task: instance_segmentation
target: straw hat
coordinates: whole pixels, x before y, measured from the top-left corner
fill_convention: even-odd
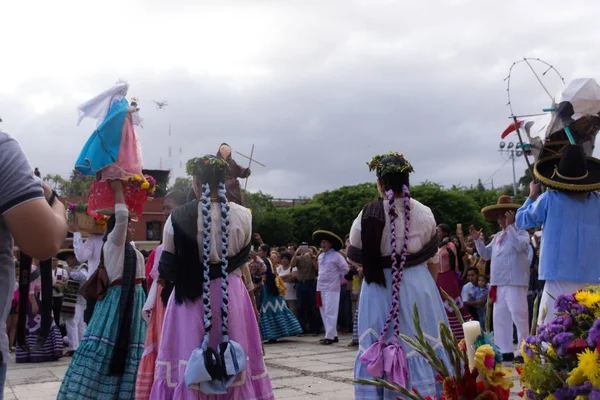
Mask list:
[[[515,211],[521,207],[521,205],[513,203],[511,197],[507,195],[503,195],[498,198],[497,204],[484,207],[481,212],[486,220],[492,222],[496,222],[498,215],[503,214],[508,211]]]

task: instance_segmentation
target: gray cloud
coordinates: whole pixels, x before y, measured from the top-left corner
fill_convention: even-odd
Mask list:
[[[501,134],[509,122],[504,79],[512,62],[526,56],[542,57],[555,64],[567,78],[594,74],[600,58],[595,49],[600,30],[594,20],[600,5],[575,3],[565,10],[563,2],[549,1],[543,7],[527,2],[426,1],[410,4],[387,1],[335,1],[243,2],[209,2],[198,9],[197,2],[144,2],[144,13],[164,13],[164,18],[176,18],[181,9],[191,13],[218,11],[268,15],[277,21],[269,42],[250,63],[258,72],[248,76],[232,76],[188,70],[187,65],[157,72],[142,64],[129,76],[117,71],[88,75],[83,73],[68,85],[51,77],[24,80],[15,93],[0,95],[0,113],[5,121],[1,127],[19,139],[32,161],[45,173],[68,174],[80,149],[94,127],[91,121],[75,127],[76,107],[83,99],[73,97],[73,89],[91,96],[124,77],[131,85],[129,96],[139,97],[145,129],[139,131],[146,167],[158,168],[161,156],[166,166],[168,145],[183,162],[193,156],[214,152],[222,141],[230,143],[235,150],[248,154],[252,143],[256,145],[255,157],[268,167],[254,166],[248,189],[261,190],[277,197],[310,196],[322,190],[373,180],[365,164],[373,155],[391,150],[403,152],[416,168],[413,183],[428,180],[448,185],[470,185],[490,177],[505,161],[496,151]],[[518,112],[538,112],[549,101],[525,65],[515,71],[515,106]],[[29,97],[45,92],[58,101],[43,113],[32,113]],[[494,176],[495,185],[511,183],[512,173],[509,163]],[[166,99],[171,105],[159,112],[151,101]],[[193,48],[193,38],[187,38],[187,51],[202,55],[202,48]],[[546,80],[553,93],[558,87],[558,79],[549,76]],[[525,162],[521,158],[516,169],[519,177],[525,168]],[[166,32],[169,41],[181,39]],[[235,157],[241,165],[247,162],[240,156]],[[183,174],[175,161],[175,173]],[[170,120],[173,136],[167,135]],[[161,48],[156,48],[156,57],[161,57]]]

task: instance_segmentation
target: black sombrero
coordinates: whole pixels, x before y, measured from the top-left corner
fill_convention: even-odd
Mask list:
[[[550,188],[561,191],[577,191],[581,192],[594,191],[600,189],[600,160],[592,157],[586,157],[582,146],[578,145],[569,145],[565,150],[562,155],[549,157],[539,160],[534,166],[534,176],[544,185]]]
[[[56,258],[57,258],[62,261],[66,261],[66,257],[70,255],[74,257],[75,257],[75,253],[73,248],[68,248],[66,249],[62,249],[57,253]]]
[[[323,230],[318,230],[313,233],[313,240],[319,245],[322,240],[326,240],[331,243],[334,250],[338,251],[342,249],[343,245],[343,240],[337,235],[329,231]]]

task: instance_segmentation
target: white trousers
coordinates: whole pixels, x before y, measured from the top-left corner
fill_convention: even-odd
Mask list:
[[[562,281],[549,281],[551,280],[545,282],[544,290],[540,301],[537,324],[545,324],[550,322],[556,317],[555,302],[556,301],[549,296],[552,295],[555,299],[562,294],[570,295],[591,285],[597,285],[597,283],[585,283]],[[544,319],[541,317],[544,317],[544,307],[547,307],[547,312]]]
[[[503,354],[514,352],[513,341],[513,324],[516,325],[519,345],[529,334],[529,323],[527,295],[528,290],[528,286],[497,286],[496,302],[494,303],[493,314],[494,340]]]
[[[325,330],[325,339],[329,339],[333,340],[338,335],[337,330],[337,321],[338,317],[340,296],[340,292],[321,292],[322,306],[320,308],[320,312],[324,326]]]
[[[69,345],[70,350],[76,351],[82,339],[84,334],[87,327],[86,323],[84,321],[84,315],[86,307],[86,304],[76,304],[74,316],[65,320],[65,323]]]

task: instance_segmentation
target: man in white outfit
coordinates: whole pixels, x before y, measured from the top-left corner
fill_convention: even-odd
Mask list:
[[[528,336],[529,328],[527,298],[530,269],[529,254],[530,256],[529,235],[527,231],[517,229],[515,223],[515,211],[519,208],[519,204],[514,204],[509,196],[501,196],[496,205],[485,207],[482,212],[487,221],[496,221],[502,229],[486,247],[481,238],[481,231],[477,231],[471,224],[470,235],[475,243],[477,251],[484,260],[491,260],[491,282],[490,299],[494,302],[493,315],[493,321],[495,342],[499,347],[503,354],[504,361],[514,361],[513,334],[513,322],[517,329],[519,343]]]
[[[325,338],[320,341],[321,344],[328,345],[339,341],[337,334],[337,323],[339,310],[340,296],[340,286],[341,278],[348,272],[349,267],[345,259],[339,252],[343,245],[342,239],[338,236],[328,231],[319,230],[313,233],[313,240],[320,244],[322,251],[318,258],[318,272],[317,291],[321,299],[320,312],[325,329]]]
[[[73,298],[76,298],[74,313],[70,312],[66,314],[65,325],[69,342],[69,351],[66,355],[73,355],[82,339],[87,326],[84,320],[84,315],[86,308],[86,299],[78,293],[81,285],[86,282],[89,276],[88,269],[88,265],[84,263],[80,264],[75,256],[73,249],[63,249],[57,255],[57,257],[67,262],[67,269],[69,276],[69,280],[67,283],[67,293],[64,298],[63,308],[67,311],[71,305]],[[73,288],[77,290],[77,294],[70,293],[68,290]]]
[[[103,235],[90,235],[84,242],[76,220],[75,218],[69,222],[69,226],[73,233],[73,246],[77,260],[82,263],[87,263],[88,269],[88,277],[92,275],[97,269],[99,265],[103,242]],[[92,299],[87,302],[84,318],[85,323],[89,323],[95,306],[96,301]]]

